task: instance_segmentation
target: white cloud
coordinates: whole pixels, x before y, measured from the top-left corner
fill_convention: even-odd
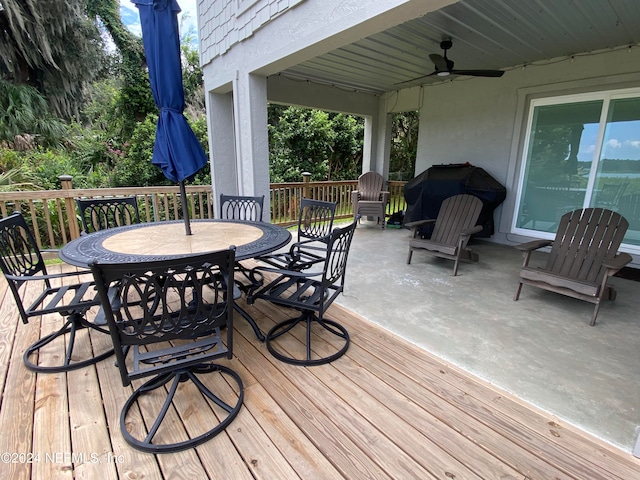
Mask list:
[[[613,148],[621,148],[622,146],[621,142],[617,139],[611,139],[607,141],[607,146]]]
[[[640,148],[640,140],[628,140],[624,143],[627,145],[633,148]]]

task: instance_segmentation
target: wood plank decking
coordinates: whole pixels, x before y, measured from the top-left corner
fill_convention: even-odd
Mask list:
[[[0,411],[0,479],[136,478],[307,479],[414,478],[464,479],[471,478],[565,479],[640,479],[640,460],[544,413],[446,363],[339,306],[332,306],[329,317],[339,320],[350,331],[352,342],[347,355],[329,365],[305,368],[287,365],[273,359],[242,318],[235,316],[234,359],[227,363],[241,375],[246,389],[243,410],[226,431],[198,448],[179,453],[156,456],[135,451],[124,442],[119,427],[119,411],[132,389],[123,387],[112,359],[66,374],[34,374],[23,367],[23,349],[59,321],[54,317],[22,325],[5,280],[0,280],[0,380],[3,390]],[[246,308],[264,329],[292,313],[262,302]],[[181,405],[171,428],[181,429],[207,423],[207,413],[193,405]],[[93,335],[94,346],[108,345],[107,335]]]

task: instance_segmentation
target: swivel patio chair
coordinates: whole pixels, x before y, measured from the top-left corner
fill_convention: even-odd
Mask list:
[[[235,196],[220,194],[220,218],[224,220],[240,220],[260,222],[262,219],[264,196]],[[250,270],[239,262],[235,262],[235,277],[233,294],[235,300],[239,299],[243,292],[246,293],[258,287],[259,283],[256,284],[250,274]],[[265,337],[252,317],[241,307],[234,302],[234,308],[244,319],[248,321],[260,341],[264,341]]]
[[[152,453],[165,453],[181,451],[201,444],[224,430],[237,415],[243,402],[243,385],[239,375],[225,364],[212,363],[218,359],[232,359],[233,341],[233,298],[232,293],[235,247],[225,250],[167,260],[136,263],[103,264],[94,262],[91,266],[113,342],[122,383],[126,387],[139,378],[152,377],[136,389],[124,404],[120,417],[120,426],[123,437],[133,448]],[[181,415],[186,428],[179,431],[172,426],[176,415]],[[197,421],[189,421],[189,409],[198,410]],[[111,297],[112,285],[118,285],[119,296]]]
[[[303,198],[301,202],[297,230],[297,241],[291,245],[288,251],[258,257],[258,259],[277,268],[300,271],[311,267],[316,264],[324,261],[326,252],[328,238],[332,230],[336,207],[336,203]]]
[[[482,225],[476,225],[483,206],[482,201],[477,197],[467,194],[462,194],[446,198],[442,203],[436,219],[427,219],[406,223],[405,226],[413,230],[413,237],[410,241],[407,264],[411,263],[412,255],[415,250],[423,251],[438,257],[454,260],[453,276],[457,275],[460,260],[467,262],[477,262],[480,257],[467,246],[472,234],[482,231]],[[433,228],[430,238],[420,238],[420,228],[432,224]]]
[[[385,213],[386,207],[389,202],[389,191],[383,191],[384,179],[381,175],[376,172],[371,171],[362,174],[358,179],[358,188],[352,192],[352,202],[354,210],[354,219],[359,222],[362,216],[371,217],[375,217],[378,224],[382,222],[382,228],[385,228]]]
[[[109,331],[103,326],[87,320],[86,315],[89,310],[100,305],[93,283],[86,275],[92,273],[86,270],[55,274],[48,274],[41,250],[21,213],[17,212],[0,220],[0,265],[14,298],[22,321],[25,325],[33,318],[54,313],[60,315],[65,319],[62,326],[54,332],[42,338],[27,348],[23,356],[24,365],[30,370],[43,373],[64,372],[88,366],[104,359],[113,354],[113,349],[107,349],[88,358],[78,359],[75,351],[76,341],[90,341],[88,334],[89,329],[106,335]],[[22,298],[27,288],[35,284],[41,292],[32,302]],[[78,338],[79,331],[88,328],[86,337]],[[62,362],[48,363],[48,359],[58,359]],[[84,274],[86,281],[78,282]],[[76,283],[68,283],[73,278]]]
[[[83,229],[82,234],[90,233],[118,226],[140,223],[140,218],[136,197],[115,197],[113,198],[87,199],[77,199],[76,201],[79,208]]]
[[[248,301],[252,303],[257,299],[262,299],[278,305],[298,310],[300,316],[279,323],[269,330],[266,339],[267,348],[277,359],[295,365],[318,365],[328,363],[342,356],[348,349],[350,340],[347,330],[336,321],[325,318],[325,312],[344,288],[344,279],[348,255],[356,224],[354,222],[348,226],[334,229],[328,239],[326,246],[325,262],[315,265],[322,268],[315,271],[297,271],[259,267],[254,268],[262,275],[274,273],[277,277],[248,297]],[[297,348],[289,338],[283,336],[288,333],[300,332],[298,338],[304,345]],[[331,340],[314,351],[313,344],[329,336]]]
[[[607,284],[608,279],[633,259],[628,253],[616,253],[628,228],[628,221],[618,213],[603,208],[585,208],[566,213],[561,218],[555,240],[534,240],[515,247],[523,253],[524,259],[514,300],[519,299],[523,284],[527,284],[575,298],[590,302],[595,304],[591,319],[590,326],[595,325],[601,301],[604,297],[613,300],[617,297],[613,287]],[[535,250],[550,246],[551,250],[547,258],[546,265],[538,267],[529,265],[531,254]]]

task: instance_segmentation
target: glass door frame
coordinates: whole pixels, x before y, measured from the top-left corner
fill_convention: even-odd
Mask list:
[[[529,106],[522,152],[519,159],[520,164],[516,187],[516,195],[511,225],[511,232],[523,236],[544,239],[555,239],[555,233],[536,230],[528,228],[518,227],[518,219],[521,214],[525,179],[528,170],[527,165],[531,152],[532,129],[537,107],[562,105],[597,100],[602,101],[598,131],[596,138],[596,143],[591,160],[591,165],[583,202],[583,208],[588,207],[593,197],[593,191],[596,183],[605,134],[608,123],[610,105],[612,100],[630,98],[640,98],[640,88],[623,89],[557,96],[533,99],[529,101]],[[640,255],[640,246],[622,243],[621,250],[634,254]]]

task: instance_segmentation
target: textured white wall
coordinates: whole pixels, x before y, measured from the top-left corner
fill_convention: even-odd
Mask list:
[[[640,49],[623,49],[617,51],[577,57],[574,61],[569,60],[542,66],[530,66],[509,71],[501,78],[477,78],[461,77],[457,80],[423,88],[418,150],[416,166],[416,175],[433,165],[468,162],[483,168],[507,188],[507,199],[495,217],[498,230],[506,234],[509,230],[521,157],[521,151],[527,113],[525,109],[530,98],[586,92],[605,89],[637,87],[640,83],[640,73],[636,70],[640,60]]]

